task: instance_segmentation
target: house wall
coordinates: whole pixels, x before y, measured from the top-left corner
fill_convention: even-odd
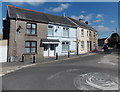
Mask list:
[[[87,46],[87,41],[89,41],[89,36],[87,36],[87,32],[88,30],[83,28],[79,28],[78,26],[77,33],[77,39],[80,40],[79,44],[78,45],[78,52],[79,54],[88,52],[89,50],[89,48]],[[84,41],[84,51],[81,47],[81,41],[83,41]],[[81,30],[84,29],[84,36],[81,36]]]
[[[59,43],[57,48],[56,46],[56,53],[57,51],[60,56],[62,55],[66,55],[69,53],[67,52],[63,52],[62,49],[62,43],[63,41],[67,41],[70,42],[69,49],[70,50],[75,51],[75,52],[71,52],[71,54],[76,54],[76,42],[75,43],[76,39],[76,28],[68,27],[69,29],[69,37],[64,37],[63,34],[63,27],[66,27],[64,26],[59,26],[59,27],[58,29],[58,25],[48,24],[54,26],[54,36],[47,36],[48,39],[59,39],[60,43]],[[57,27],[58,30],[55,32],[55,31]]]
[[[32,54],[25,54],[25,41],[37,41],[37,51],[36,58],[44,56],[43,55],[43,47],[40,47],[41,39],[42,38],[46,38],[47,36],[47,24],[37,23],[36,22],[37,26],[37,35],[35,36],[26,35],[26,23],[30,21],[25,21],[17,20],[17,22],[14,20],[10,20],[10,27],[9,42],[9,50],[8,52],[10,57],[21,57],[24,53],[26,57],[27,60],[27,58],[31,58],[32,56]],[[23,28],[19,31],[21,32],[16,32],[15,29],[16,31],[16,26],[18,27],[19,25]]]
[[[93,50],[97,50],[98,46],[98,38],[97,34],[94,38],[94,31],[89,30],[88,29],[78,27],[77,30],[77,39],[80,40],[80,42],[78,44],[78,52],[79,54],[86,53],[90,51],[90,41],[91,43],[91,52]],[[82,41],[84,41],[84,49],[81,48],[81,41]],[[84,36],[81,35],[81,30],[83,29],[84,31]],[[90,31],[92,35],[90,37],[89,35]],[[88,30],[88,35],[87,36],[87,32]],[[96,34],[98,33],[96,32],[95,32]],[[94,44],[95,41],[95,46]]]
[[[7,62],[7,48],[8,50],[7,40],[0,40],[0,62]]]

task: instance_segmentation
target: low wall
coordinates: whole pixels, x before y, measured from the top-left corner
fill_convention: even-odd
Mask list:
[[[8,48],[7,44],[7,40],[0,40],[0,63],[3,62],[7,62],[7,48],[8,50],[7,46]]]

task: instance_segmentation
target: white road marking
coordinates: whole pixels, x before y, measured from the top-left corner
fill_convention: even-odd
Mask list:
[[[98,89],[103,90],[118,90],[118,77],[113,76],[105,73],[85,73],[87,74],[82,74],[82,75],[75,77],[74,82],[75,87],[79,89],[80,90],[100,90]]]

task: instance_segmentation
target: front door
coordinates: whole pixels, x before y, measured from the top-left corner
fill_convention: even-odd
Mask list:
[[[43,56],[48,56],[49,49],[49,45],[48,44],[44,44],[44,51]]]
[[[50,44],[49,47],[49,56],[55,56],[55,45],[54,44]]]
[[[44,47],[44,56],[55,56],[55,45],[53,44],[45,44]]]
[[[92,51],[92,42],[90,40],[90,51]]]

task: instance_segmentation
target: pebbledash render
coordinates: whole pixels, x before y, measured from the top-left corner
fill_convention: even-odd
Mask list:
[[[5,20],[3,20],[3,27],[4,25],[3,32],[3,39],[7,39],[8,41],[8,57],[13,59],[16,60],[20,58],[24,55],[25,60],[26,59],[29,59],[33,57],[34,54],[37,58],[47,57],[50,56],[55,56],[57,52],[59,56],[68,54],[68,51],[71,51],[71,54],[76,54],[85,53],[93,50],[97,50],[97,42],[98,38],[97,35],[97,31],[88,25],[87,23],[72,19],[72,18],[65,16],[57,16],[44,13],[36,11],[25,9],[9,5],[8,4],[7,16]],[[87,39],[85,35],[83,38],[80,38],[81,35],[78,33],[82,30],[83,33],[80,34],[86,35],[89,34],[88,38]],[[86,29],[89,33],[84,32]],[[89,42],[89,44],[86,43]],[[88,49],[90,50],[85,50]],[[90,35],[91,33],[91,37]],[[95,37],[94,35],[95,33]],[[81,43],[82,41],[82,45]]]

